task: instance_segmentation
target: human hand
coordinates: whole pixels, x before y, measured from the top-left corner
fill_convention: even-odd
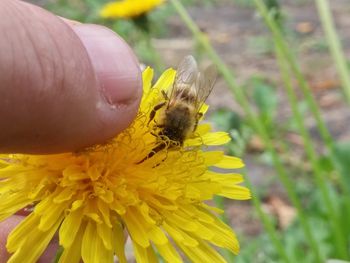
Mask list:
[[[131,50],[124,41],[113,32],[103,26],[80,24],[64,20],[38,7],[15,0],[0,0],[0,7],[0,72],[0,108],[1,118],[0,141],[0,152],[45,153],[72,151],[98,143],[104,142],[123,130],[130,124],[137,112],[141,95],[141,74],[138,63]]]
[[[141,74],[137,60],[126,43],[110,30],[101,26],[81,24],[62,19],[38,7],[15,0],[0,0],[0,7],[0,74],[0,112],[1,116],[0,135],[0,153],[55,153],[75,150],[108,140],[127,127],[136,115],[141,97]],[[16,215],[0,223],[0,262],[6,262],[8,257],[5,246],[7,237],[12,228],[22,220],[22,215]],[[50,262],[57,249],[57,242],[48,248],[47,252],[41,257],[41,262]]]

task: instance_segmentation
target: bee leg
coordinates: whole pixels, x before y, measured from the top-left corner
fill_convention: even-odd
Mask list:
[[[154,107],[151,112],[149,118],[148,124],[154,119],[156,112],[164,106],[165,106],[166,102],[163,102],[159,104]]]
[[[163,142],[161,143],[152,149],[152,151],[145,157],[141,160],[136,163],[137,164],[139,164],[152,157],[157,153],[162,150],[166,148],[167,145]],[[159,163],[154,166],[155,167],[156,167],[160,165],[160,163]],[[158,136],[157,135],[152,133],[152,135]],[[166,159],[165,157],[165,159],[160,162],[162,162]],[[167,156],[167,153],[166,154]]]
[[[203,113],[199,112],[198,112],[196,117],[196,121],[193,129],[193,132],[197,129],[198,123],[200,119],[203,115]]]
[[[161,90],[161,92],[165,100],[169,100],[169,98],[167,94],[164,90]]]
[[[154,132],[150,132],[152,136],[153,134],[154,137],[158,137],[159,135],[158,134]]]

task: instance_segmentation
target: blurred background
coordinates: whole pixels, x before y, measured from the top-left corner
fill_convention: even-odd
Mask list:
[[[315,1],[310,0],[204,0],[164,1],[147,10],[141,9],[149,0],[132,1],[124,7],[140,11],[136,15],[131,12],[120,15],[105,6],[109,1],[101,0],[30,0],[60,16],[87,23],[103,24],[120,34],[133,48],[142,64],[154,67],[158,75],[167,67],[175,67],[185,55],[193,54],[203,67],[211,63],[217,64],[220,73],[215,87],[208,101],[210,109],[206,119],[214,124],[216,129],[228,131],[233,140],[225,149],[228,153],[243,158],[246,164],[246,183],[253,192],[253,201],[235,201],[216,199],[217,205],[224,207],[226,212],[223,218],[235,229],[241,244],[241,252],[236,258],[223,250],[228,262],[330,262],[334,259],[350,260],[350,119],[349,100],[350,88],[348,60],[350,56],[350,0]]]

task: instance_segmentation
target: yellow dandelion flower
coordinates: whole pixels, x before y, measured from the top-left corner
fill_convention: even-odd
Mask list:
[[[154,148],[159,139],[151,133],[148,123],[150,113],[161,98],[161,90],[165,90],[172,86],[176,71],[172,69],[166,70],[152,88],[153,71],[148,67],[143,74],[144,95],[141,103],[139,115],[131,126],[106,145],[96,147],[77,153],[69,153],[50,155],[0,155],[0,220],[3,220],[29,205],[35,204],[33,211],[9,234],[6,247],[11,254],[9,262],[36,262],[57,232],[59,237],[59,244],[64,248],[59,263],[78,263],[82,259],[84,263],[113,262],[115,255],[120,263],[126,263],[124,231],[131,238],[136,262],[157,262],[159,255],[167,262],[183,262],[185,256],[193,262],[226,262],[214,246],[228,249],[234,253],[239,253],[239,244],[233,231],[217,218],[216,214],[223,211],[204,203],[215,195],[241,200],[250,198],[249,190],[239,185],[243,180],[240,174],[210,171],[208,167],[218,167],[222,169],[234,169],[244,166],[240,159],[224,155],[222,151],[202,151],[206,145],[220,145],[229,142],[229,136],[223,132],[211,132],[209,124],[199,124],[194,136],[184,142],[184,146],[178,149],[168,150],[164,149],[145,159]]]
[[[130,18],[137,17],[152,10],[160,5],[165,1],[163,0],[124,0],[122,1],[113,2],[105,4],[103,7],[100,13],[101,16],[105,18]]]

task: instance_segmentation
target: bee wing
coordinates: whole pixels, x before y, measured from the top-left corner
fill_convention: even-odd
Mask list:
[[[198,74],[198,67],[196,62],[193,56],[189,55],[190,56],[187,56],[182,60],[178,66],[174,84],[180,84],[177,86],[181,86],[181,84],[191,84],[195,82]]]
[[[197,77],[196,83],[197,89],[197,103],[196,107],[198,111],[199,111],[201,107],[204,103],[210,94],[214,86],[217,76],[217,70],[216,66],[212,64],[205,69],[204,72],[200,72]]]
[[[169,100],[168,104],[169,102],[170,104],[172,100],[175,100],[174,96],[177,96],[182,93],[182,89],[184,89],[184,87],[191,87],[193,83],[195,83],[198,75],[199,73],[198,69],[197,64],[193,56],[189,55],[184,58],[180,63],[177,68],[177,70],[174,83],[170,93]]]

